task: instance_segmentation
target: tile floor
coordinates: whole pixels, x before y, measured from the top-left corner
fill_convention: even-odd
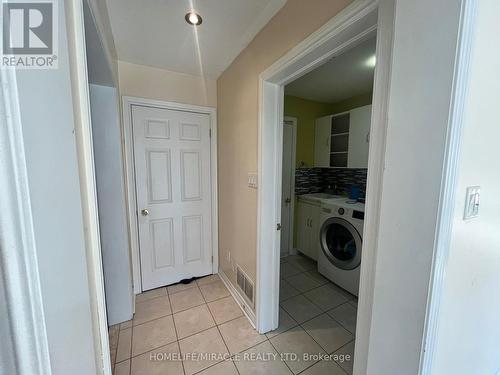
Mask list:
[[[355,297],[340,289],[317,273],[315,262],[298,255],[282,259],[281,267],[280,306],[280,325],[278,329],[265,335],[260,335],[254,330],[238,305],[217,275],[208,276],[186,285],[178,284],[142,293],[136,297],[136,312],[133,320],[109,328],[112,365],[115,375],[236,374],[326,374],[343,375],[352,373],[357,302]],[[330,358],[324,359],[325,354],[333,354]]]

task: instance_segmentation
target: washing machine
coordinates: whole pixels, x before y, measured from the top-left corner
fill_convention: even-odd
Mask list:
[[[332,202],[322,204],[320,210],[320,250],[318,256],[318,272],[342,288],[354,295],[358,296],[360,273],[360,267],[362,255],[362,242],[364,218],[364,204],[360,203],[350,203],[348,200],[343,199]]]

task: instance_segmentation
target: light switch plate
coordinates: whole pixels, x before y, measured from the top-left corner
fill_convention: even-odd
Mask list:
[[[257,178],[258,180],[257,173],[248,173],[248,187],[257,189],[256,188],[258,187],[258,183]]]
[[[464,220],[471,219],[477,217],[479,213],[480,197],[480,186],[472,186],[467,188],[466,192],[466,196],[464,212]]]

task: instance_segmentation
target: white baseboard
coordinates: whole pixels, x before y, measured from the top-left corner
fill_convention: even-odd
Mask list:
[[[233,297],[237,302],[240,306],[245,315],[250,322],[253,327],[256,328],[256,318],[255,314],[253,310],[246,300],[234,286],[230,281],[226,274],[221,270],[219,270],[219,275],[221,279],[230,292]]]

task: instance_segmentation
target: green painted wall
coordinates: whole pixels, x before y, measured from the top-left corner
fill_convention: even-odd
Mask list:
[[[304,166],[308,167],[312,167],[314,163],[314,152],[315,122],[316,118],[349,110],[358,107],[371,104],[372,100],[372,93],[361,95],[339,102],[331,104],[313,101],[293,96],[285,95],[284,100],[284,115],[297,118],[297,134],[296,157],[296,167]]]
[[[315,127],[315,120],[319,117],[325,116],[331,113],[331,105],[326,103],[322,103],[308,100],[292,96],[285,95],[284,102],[284,115],[297,118],[297,133],[296,156],[296,167],[303,165],[307,167],[312,167],[314,162],[314,149]]]

